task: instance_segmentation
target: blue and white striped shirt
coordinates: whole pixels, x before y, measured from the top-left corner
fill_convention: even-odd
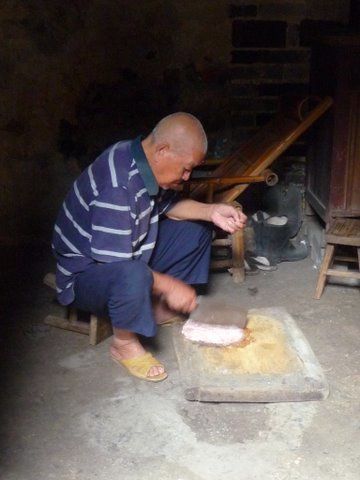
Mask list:
[[[58,215],[54,230],[52,247],[57,261],[56,279],[58,300],[64,305],[70,304],[74,299],[73,287],[75,276],[96,262],[112,262],[133,259],[149,262],[157,237],[159,216],[167,211],[176,200],[176,193],[170,190],[166,191],[160,189],[149,165],[141,144],[141,136],[134,140],[118,142],[104,152],[80,175],[67,195]]]

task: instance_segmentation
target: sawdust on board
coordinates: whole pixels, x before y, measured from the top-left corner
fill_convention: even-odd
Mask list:
[[[300,367],[296,354],[289,347],[286,341],[287,339],[282,324],[276,319],[256,314],[250,314],[246,330],[246,335],[244,340],[241,344],[224,347],[210,347],[202,346],[201,352],[207,365],[214,371],[218,370],[223,373],[225,369],[233,373],[248,374],[278,374],[297,371]]]

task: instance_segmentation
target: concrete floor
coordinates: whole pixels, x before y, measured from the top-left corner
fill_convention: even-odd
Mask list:
[[[171,328],[162,328],[156,340],[150,347],[166,365],[170,377],[161,384],[151,384],[131,378],[110,361],[108,353],[110,339],[95,347],[89,347],[87,337],[43,326],[42,318],[57,306],[50,304],[52,295],[41,283],[41,278],[53,261],[41,250],[33,253],[33,267],[23,262],[24,275],[20,281],[13,267],[9,267],[7,287],[3,351],[5,363],[2,391],[3,409],[0,478],[4,480],[110,480],[114,479],[145,480],[242,480],[265,479],[358,480],[360,476],[359,446],[360,442],[359,404],[360,382],[360,297],[358,287],[328,286],[320,302],[312,299],[317,274],[310,259],[292,264],[281,264],[278,271],[247,278],[243,286],[234,286],[228,274],[212,274],[210,294],[233,300],[246,307],[284,306],[295,319],[309,341],[327,376],[331,391],[329,399],[319,402],[276,404],[209,404],[188,402],[183,398],[177,366],[171,341]],[[20,254],[17,258],[17,270],[23,259]]]

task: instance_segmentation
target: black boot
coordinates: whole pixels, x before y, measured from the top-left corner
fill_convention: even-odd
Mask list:
[[[255,251],[248,253],[252,259],[257,265],[258,268],[262,270],[276,270],[276,266],[277,262],[273,261],[270,247],[269,236],[266,232],[268,230],[266,226],[266,221],[269,216],[266,212],[259,211],[251,217],[251,224],[253,228],[254,232],[255,244]]]
[[[262,209],[269,213],[270,216],[286,216],[288,220],[290,234],[290,238],[294,237],[298,232],[301,226],[302,220],[302,197],[300,189],[295,185],[292,184],[288,185],[278,184],[265,190],[262,200],[263,205]]]
[[[261,251],[257,250],[257,254],[267,257],[272,265],[280,263],[282,260],[282,253],[286,248],[288,244],[289,240],[289,229],[288,224],[282,225],[275,225],[269,224],[264,221],[263,226],[261,244]]]
[[[296,246],[290,241],[291,229],[286,217],[270,217],[264,212],[257,212],[252,218],[252,222],[255,234],[256,250],[256,255],[267,258],[272,266],[283,261],[294,261],[306,258],[308,254],[307,246],[303,244]]]
[[[283,232],[278,231],[280,245],[279,246],[279,250],[276,254],[277,258],[273,259],[278,263],[285,261],[295,261],[303,259],[307,257],[308,251],[307,244],[304,242],[299,243],[296,245],[289,239],[294,236],[293,228],[293,224],[291,224],[286,216],[275,216],[269,218],[265,220],[265,225],[268,226],[282,228]],[[286,235],[288,239],[283,246],[281,238],[285,238]]]

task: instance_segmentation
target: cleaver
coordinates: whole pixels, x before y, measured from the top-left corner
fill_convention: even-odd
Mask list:
[[[197,322],[214,325],[229,326],[236,326],[242,329],[246,328],[248,320],[247,315],[248,311],[246,309],[222,300],[220,299],[206,299],[198,295],[197,300],[198,307],[190,314],[190,318]]]

